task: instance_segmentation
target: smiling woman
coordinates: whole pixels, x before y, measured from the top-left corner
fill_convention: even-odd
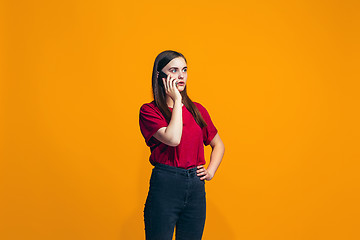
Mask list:
[[[140,129],[146,143],[151,148],[150,163],[154,166],[151,177],[149,190],[144,209],[144,215],[146,239],[171,239],[176,225],[176,240],[202,239],[206,215],[206,205],[205,182],[212,179],[221,162],[224,152],[224,145],[205,107],[199,103],[191,101],[187,93],[187,63],[185,57],[180,53],[168,50],[159,54],[155,60],[152,78],[152,84],[154,100],[141,106],[139,116]],[[211,145],[213,150],[208,168],[205,168],[204,146]]]

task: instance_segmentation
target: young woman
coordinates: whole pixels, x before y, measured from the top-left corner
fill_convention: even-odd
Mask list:
[[[175,229],[176,240],[198,240],[202,238],[206,214],[205,180],[209,181],[214,177],[224,154],[224,145],[205,107],[199,103],[191,101],[187,93],[187,62],[184,56],[180,53],[168,50],[160,53],[155,60],[152,76],[152,87],[154,100],[141,106],[139,116],[140,129],[146,143],[150,147],[151,153],[149,160],[154,167],[152,171],[149,190],[144,209],[145,235],[147,240],[171,240]],[[204,146],[210,145],[212,149],[209,166],[205,168]]]

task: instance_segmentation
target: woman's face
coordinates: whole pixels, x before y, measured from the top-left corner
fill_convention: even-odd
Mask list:
[[[177,83],[177,88],[180,92],[184,90],[187,82],[187,66],[185,61],[182,57],[178,57],[173,59],[161,70],[165,73],[173,78],[175,78]]]

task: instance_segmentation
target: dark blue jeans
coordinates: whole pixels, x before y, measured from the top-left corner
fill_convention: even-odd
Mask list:
[[[188,170],[162,164],[157,164],[152,171],[149,190],[144,209],[144,216],[146,240],[171,240],[174,232],[174,228],[176,225],[176,240],[200,240],[202,237],[206,215],[206,205],[205,180],[200,180],[196,173],[197,168],[188,169]]]

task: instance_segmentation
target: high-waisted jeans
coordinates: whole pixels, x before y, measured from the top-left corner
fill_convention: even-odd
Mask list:
[[[200,180],[196,173],[197,168],[187,169],[179,168],[162,164],[157,164],[152,171],[149,190],[144,209],[144,216],[146,240],[171,240],[174,232],[175,227],[176,240],[200,240],[202,237],[206,215],[206,203],[205,180]]]

